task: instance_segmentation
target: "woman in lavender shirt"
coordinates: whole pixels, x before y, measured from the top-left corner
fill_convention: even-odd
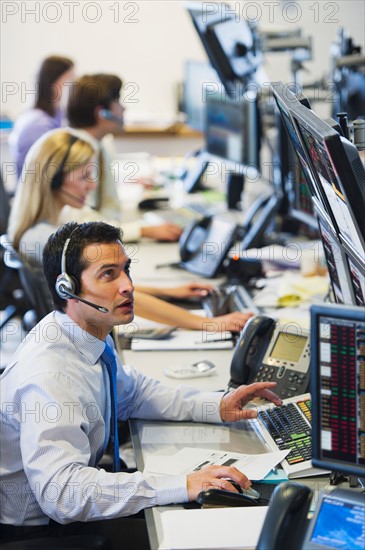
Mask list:
[[[12,132],[9,137],[9,143],[12,157],[16,164],[17,174],[19,179],[27,152],[33,144],[41,136],[50,130],[63,126],[63,111],[61,107],[62,94],[66,84],[72,82],[74,78],[74,64],[72,60],[66,57],[54,56],[49,56],[42,63],[38,74],[35,93],[35,102],[33,108],[25,112],[17,119]]]

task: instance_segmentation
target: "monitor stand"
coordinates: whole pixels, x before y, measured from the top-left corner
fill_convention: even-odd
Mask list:
[[[227,190],[226,192],[227,196],[227,205],[228,209],[233,210],[241,210],[241,200],[242,194],[244,187],[244,181],[245,179],[243,174],[239,173],[231,173],[228,175]]]

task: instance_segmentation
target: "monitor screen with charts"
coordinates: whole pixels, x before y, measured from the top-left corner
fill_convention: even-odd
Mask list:
[[[204,62],[192,60],[186,60],[184,68],[183,101],[183,110],[186,116],[186,125],[195,130],[201,132],[205,130],[206,108],[207,95],[212,94],[217,94],[221,90],[222,85],[216,72],[208,62]]]
[[[240,173],[243,167],[251,168],[254,172],[259,171],[260,163],[260,141],[261,131],[259,121],[259,115],[257,99],[254,94],[238,100],[231,100],[218,94],[207,96],[206,110],[205,143],[207,154],[226,160],[229,164],[226,168],[229,172],[233,170]]]
[[[272,83],[272,89],[289,114],[289,119],[293,124],[296,140],[293,144],[295,149],[299,141],[300,157],[303,153],[304,164],[307,168],[308,184],[314,188],[314,196],[318,198],[322,209],[329,215],[329,219],[341,241],[347,243],[354,256],[359,256],[365,247],[365,218],[363,214],[365,207],[365,172],[356,147],[312,111],[302,105],[283,83]]]
[[[311,111],[307,109],[299,114],[293,115],[299,135],[300,135],[309,159],[318,184],[323,191],[329,203],[341,240],[347,242],[356,256],[359,250],[364,250],[365,238],[365,218],[363,214],[365,206],[365,173],[358,153],[355,146],[336,132],[330,125],[323,121]]]
[[[349,475],[363,477],[365,468],[365,308],[323,304],[311,307],[311,389],[313,422],[312,423],[312,462],[314,466]]]
[[[318,223],[319,231],[322,242],[325,257],[333,295],[333,301],[340,304],[355,305],[355,299],[352,290],[352,283],[349,265],[344,254],[343,248],[340,243],[336,234],[330,224],[323,218],[318,215]]]

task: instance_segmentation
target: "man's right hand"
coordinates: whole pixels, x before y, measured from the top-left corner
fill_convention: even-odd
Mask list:
[[[187,485],[189,500],[191,501],[195,501],[200,492],[208,490],[210,488],[222,489],[237,492],[237,489],[227,480],[230,479],[236,482],[244,489],[251,487],[251,481],[241,472],[237,468],[228,466],[209,466],[192,473],[187,476]]]

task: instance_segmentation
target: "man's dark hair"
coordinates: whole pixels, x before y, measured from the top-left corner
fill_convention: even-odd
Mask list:
[[[75,279],[77,287],[76,294],[81,291],[81,274],[88,266],[90,262],[83,253],[87,245],[95,244],[107,244],[122,241],[122,233],[121,229],[102,222],[88,222],[79,225],[73,221],[64,225],[50,236],[44,248],[43,255],[43,269],[55,308],[59,311],[64,311],[68,301],[59,297],[55,289],[56,280],[61,273],[61,265],[62,255],[66,240],[73,234],[67,248],[66,261],[66,270],[67,274]]]
[[[66,57],[54,56],[50,56],[45,59],[41,65],[37,78],[37,92],[35,104],[35,108],[41,109],[51,116],[54,116],[56,111],[56,105],[55,100],[60,98],[58,96],[61,90],[55,90],[53,86],[58,79],[65,73],[74,67],[74,64],[72,60]]]
[[[96,74],[94,75],[86,75],[75,81],[70,91],[67,112],[68,120],[71,127],[78,128],[86,128],[96,124],[95,109],[100,106],[106,109],[109,109],[113,101],[119,101],[122,86],[122,82],[120,78],[114,75],[106,74]]]

